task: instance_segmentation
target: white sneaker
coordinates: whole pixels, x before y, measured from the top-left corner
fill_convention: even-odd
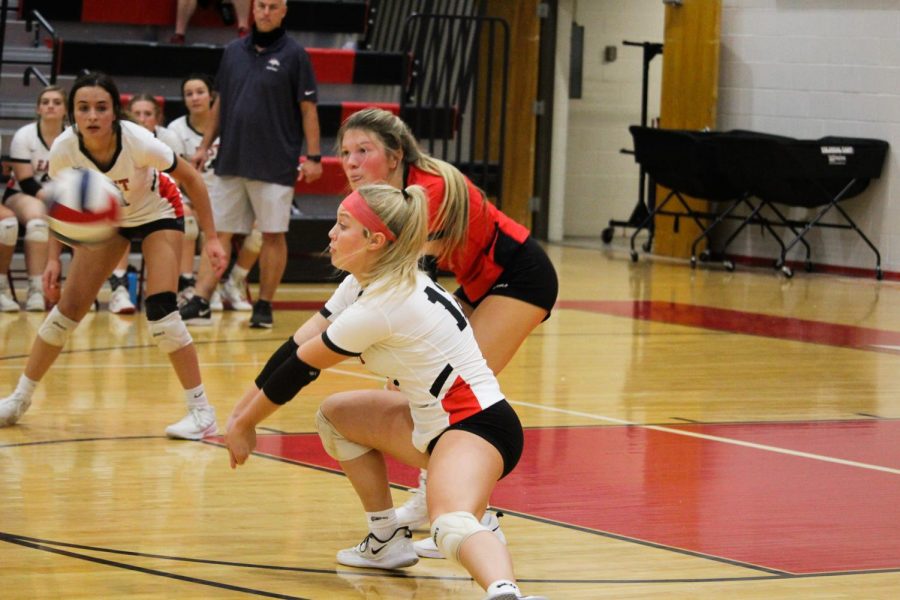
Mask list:
[[[428,537],[413,543],[414,549],[417,555],[424,558],[443,559],[445,558],[437,547],[432,537]],[[503,544],[507,544],[505,536],[500,528],[499,517],[503,516],[502,512],[486,510],[481,520],[481,524],[490,530]]]
[[[348,566],[359,567],[368,567],[384,569],[393,569],[411,566],[418,562],[418,558],[412,546],[411,533],[407,527],[398,527],[387,540],[381,540],[370,532],[358,546],[338,551],[336,557],[338,563]]]
[[[199,440],[217,433],[217,427],[215,411],[212,406],[190,408],[188,414],[178,422],[167,427],[165,431],[166,435],[171,438],[176,439]]]
[[[220,312],[224,310],[224,308],[220,286],[217,286],[214,292],[213,292],[209,301],[209,306],[212,311],[216,312]]]
[[[16,423],[27,410],[31,403],[31,399],[22,397],[14,392],[0,401],[0,427],[10,426]]]
[[[426,476],[424,472],[420,472],[418,488],[410,490],[413,496],[401,506],[396,509],[396,514],[399,526],[405,526],[412,530],[421,529],[427,529],[430,524],[428,516],[425,490],[426,488]]]
[[[39,289],[29,287],[27,293],[27,297],[25,305],[25,310],[31,312],[44,312],[46,308],[43,292]]]
[[[128,289],[123,286],[119,286],[112,291],[109,300],[109,312],[116,314],[134,314],[136,310],[136,306],[132,303]]]
[[[13,299],[9,289],[0,290],[0,312],[17,312],[21,310],[19,304]]]
[[[511,589],[507,590],[502,589],[486,595],[483,600],[548,600],[548,598],[544,596],[527,595],[527,596],[522,595],[521,596],[517,586],[511,586]]]
[[[252,310],[252,305],[248,301],[244,293],[243,285],[234,283],[230,278],[224,283],[222,290],[222,296],[226,304],[230,306],[231,310],[243,312],[248,312]]]

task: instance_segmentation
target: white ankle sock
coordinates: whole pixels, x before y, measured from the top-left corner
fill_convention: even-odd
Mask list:
[[[381,540],[387,540],[394,532],[398,528],[398,524],[395,509],[391,508],[383,511],[373,512],[366,512],[367,522],[370,530],[375,536]]]
[[[194,388],[184,390],[185,398],[189,408],[199,408],[208,406],[209,404],[203,384],[201,384]]]
[[[36,276],[28,276],[28,285],[30,289],[41,291],[43,289],[42,276],[37,274]]]
[[[501,593],[506,593],[513,591],[517,597],[521,596],[521,592],[517,585],[513,581],[507,580],[498,580],[494,582],[486,589],[487,597],[490,598]]]
[[[235,264],[232,269],[229,277],[234,284],[239,284],[243,282],[246,278],[248,274],[247,270]]]
[[[33,381],[24,374],[21,374],[16,388],[15,393],[24,397],[30,399],[34,392],[38,383],[37,381]]]

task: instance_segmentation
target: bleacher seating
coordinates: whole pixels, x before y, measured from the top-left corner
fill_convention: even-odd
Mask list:
[[[411,82],[423,68],[399,42],[409,12],[445,12],[472,15],[484,9],[480,0],[457,2],[411,0],[289,0],[285,27],[309,52],[319,85],[319,111],[324,173],[320,181],[296,184],[295,213],[289,233],[289,263],[285,281],[316,281],[333,276],[327,258],[322,255],[339,200],[349,190],[338,159],[333,155],[336,130],[347,116],[367,106],[378,106],[402,116],[431,153],[436,150],[427,144],[440,137],[443,149],[451,148],[456,156],[448,158],[490,194],[498,198],[502,180],[499,165],[476,161],[460,148],[477,140],[498,137],[477,133],[471,124],[463,133],[459,97],[423,100],[421,90],[416,102],[406,102],[414,94]],[[189,26],[187,45],[168,43],[174,22],[176,0],[121,2],[114,0],[10,0],[20,19],[30,18],[31,10],[38,10],[55,30],[59,41],[59,55],[55,71],[65,88],[85,69],[104,71],[115,77],[124,96],[148,91],[163,104],[166,123],[186,113],[180,94],[180,79],[191,73],[216,73],[224,46],[235,37],[237,31],[224,25],[211,0],[207,7],[199,6]],[[0,132],[6,152],[13,131],[33,118],[33,99],[39,88],[4,89],[0,114]],[[43,43],[32,46],[29,32],[15,35],[16,52],[27,54],[24,63],[34,54],[50,56]],[[372,33],[392,42],[380,42],[386,50],[369,50]],[[374,21],[379,14],[392,32],[387,35]],[[464,43],[458,47],[461,64],[469,64]],[[48,59],[41,70],[54,68]],[[424,41],[412,46],[421,51]],[[440,91],[431,80],[429,86]]]

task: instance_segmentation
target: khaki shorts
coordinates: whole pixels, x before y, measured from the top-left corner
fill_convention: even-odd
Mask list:
[[[211,191],[214,221],[217,230],[228,233],[249,234],[255,222],[258,229],[264,233],[272,233],[287,232],[289,228],[294,191],[293,187],[235,176],[219,177],[214,190]]]

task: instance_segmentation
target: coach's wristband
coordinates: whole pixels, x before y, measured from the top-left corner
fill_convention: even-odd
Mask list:
[[[319,163],[321,163],[322,157],[319,153],[314,155],[310,154],[306,155],[306,159],[312,162]]]

